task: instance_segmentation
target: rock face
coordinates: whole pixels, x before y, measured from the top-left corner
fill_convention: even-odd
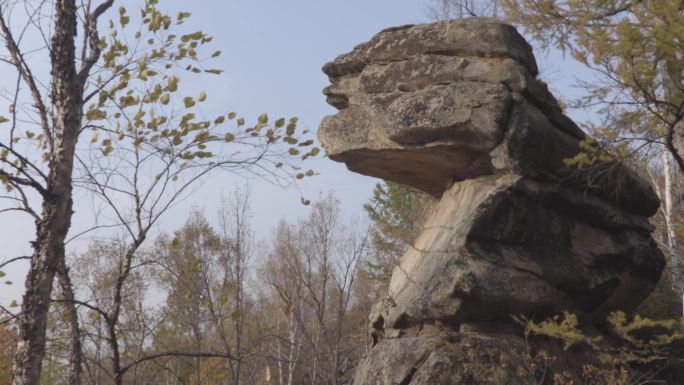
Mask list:
[[[520,375],[520,350],[525,340],[511,332],[512,316],[546,317],[568,310],[589,321],[601,321],[612,310],[632,311],[649,294],[660,277],[665,262],[652,238],[648,217],[655,213],[660,201],[647,183],[620,162],[607,162],[583,170],[570,169],[564,161],[580,152],[585,133],[566,117],[544,83],[536,78],[538,70],[530,45],[511,26],[488,19],[476,18],[388,29],[323,67],[332,84],[324,90],[329,103],[341,111],[323,120],[318,135],[331,159],[345,163],[353,171],[410,185],[441,199],[414,245],[393,272],[387,297],[377,304],[371,317],[372,349],[357,370],[355,385],[390,385],[524,383],[530,379]],[[498,374],[485,374],[499,366]]]
[[[323,70],[333,83],[324,90],[328,103],[340,109],[340,113],[324,118],[318,134],[331,159],[343,162],[353,171],[409,185],[439,197],[451,182],[486,175],[512,172],[527,177],[556,182],[594,193],[634,214],[649,216],[655,213],[660,202],[646,183],[619,164],[607,164],[592,176],[567,168],[564,160],[578,153],[585,135],[562,111],[544,83],[536,79],[537,69],[530,45],[510,26],[486,19],[474,18],[464,20],[395,28],[381,32],[369,41],[324,66]]]

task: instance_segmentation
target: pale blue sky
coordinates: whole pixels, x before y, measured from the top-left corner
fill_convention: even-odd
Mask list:
[[[194,13],[187,26],[192,29],[201,29],[214,36],[214,47],[224,52],[214,65],[226,71],[222,77],[214,77],[195,85],[210,93],[206,105],[218,112],[235,111],[252,121],[263,111],[273,117],[298,116],[302,125],[315,131],[322,117],[336,111],[327,105],[321,91],[328,83],[327,77],[320,70],[323,64],[387,27],[427,21],[425,0],[296,0],[288,1],[266,0],[161,0],[161,6],[172,11],[185,10]],[[345,214],[363,216],[361,206],[369,197],[376,180],[348,172],[344,166],[324,158],[308,164],[321,174],[306,181],[300,188],[308,198],[333,190],[342,202]],[[283,190],[258,180],[251,180],[254,225],[259,238],[267,238],[280,218],[292,220],[305,214],[307,209],[299,203],[300,191]],[[203,208],[210,219],[222,193],[228,193],[237,185],[243,185],[246,180],[217,172],[196,193],[173,210],[162,223],[159,230],[172,230],[182,225],[190,208],[196,206]],[[580,66],[565,61],[556,53],[546,58],[537,52],[542,72],[555,91],[560,91],[566,98],[577,93],[570,88],[574,75],[587,76]],[[0,232],[0,258],[30,253],[28,242],[33,236],[32,222],[11,217],[0,217],[3,228],[12,230]],[[21,292],[25,269],[16,266],[7,270],[16,284],[6,287],[0,286],[0,302],[6,303]],[[125,4],[134,10],[137,0],[126,0]],[[575,118],[586,118],[573,112]],[[86,224],[75,223],[75,229]]]

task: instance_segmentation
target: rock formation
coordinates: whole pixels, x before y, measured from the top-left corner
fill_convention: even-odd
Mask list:
[[[586,135],[562,110],[543,82],[537,79],[538,69],[530,46],[513,27],[490,19],[474,18],[387,29],[323,67],[332,84],[324,90],[329,103],[341,111],[324,119],[318,135],[331,159],[345,163],[350,170],[412,186],[441,199],[417,240],[394,270],[387,297],[377,304],[371,316],[372,349],[357,370],[355,385],[388,385],[528,383],[518,374],[525,340],[511,331],[512,314],[541,319],[567,310],[590,322],[602,320],[613,310],[631,311],[649,294],[660,277],[665,262],[651,237],[652,227],[647,220],[659,207],[658,197],[644,180],[619,162],[606,162],[579,170],[568,167],[565,161],[579,153]]]

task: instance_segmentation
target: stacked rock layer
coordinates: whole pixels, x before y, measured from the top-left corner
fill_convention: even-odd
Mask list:
[[[393,272],[387,295],[375,308],[371,318],[372,349],[357,370],[355,385],[484,384],[496,376],[505,376],[508,385],[517,383],[515,370],[490,373],[487,368],[517,367],[503,363],[506,359],[519,360],[522,339],[506,332],[514,314],[537,319],[569,310],[586,320],[601,320],[613,310],[632,311],[651,292],[660,277],[665,262],[651,237],[652,228],[647,219],[658,210],[659,199],[647,183],[620,162],[607,162],[579,170],[567,166],[567,160],[578,154],[587,135],[564,113],[543,82],[537,79],[538,69],[530,46],[512,26],[488,19],[476,18],[388,29],[324,66],[332,84],[324,90],[329,103],[341,111],[323,120],[318,135],[331,159],[345,163],[352,171],[409,185],[441,199],[417,240]]]

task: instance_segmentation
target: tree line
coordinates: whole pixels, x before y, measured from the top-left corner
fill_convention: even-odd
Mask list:
[[[120,238],[93,241],[86,251],[74,257],[72,279],[76,308],[79,313],[83,372],[80,379],[85,383],[100,385],[111,384],[280,384],[344,384],[350,380],[354,366],[367,345],[367,317],[381,281],[373,278],[367,268],[372,248],[369,231],[343,218],[338,200],[330,193],[313,203],[307,216],[293,223],[281,221],[267,242],[257,242],[252,226],[248,190],[240,190],[225,199],[212,221],[200,210],[192,211],[181,229],[158,236],[149,246],[139,250],[133,263],[128,267],[126,242]],[[64,293],[58,287],[47,321],[46,350],[41,379],[43,384],[68,384],[70,375],[70,319]],[[10,379],[13,344],[8,342],[0,357],[0,378]],[[0,337],[4,341],[16,340],[16,323],[4,324]],[[127,280],[121,286],[119,279],[123,269],[129,269]]]

